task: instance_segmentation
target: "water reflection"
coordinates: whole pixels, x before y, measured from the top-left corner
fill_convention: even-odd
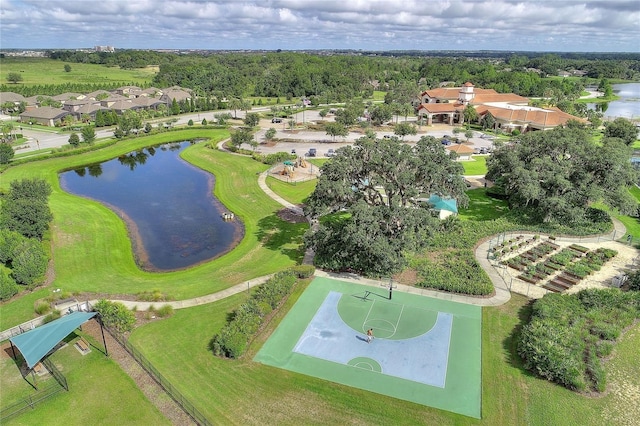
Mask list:
[[[243,225],[236,219],[229,221],[223,220],[222,215],[228,211],[213,195],[214,176],[192,166],[179,158],[179,154],[190,142],[181,142],[146,148],[129,153],[109,161],[78,168],[60,175],[61,186],[69,192],[100,201],[112,209],[126,221],[138,264],[145,270],[171,270],[185,268],[214,258],[232,249],[243,236]]]

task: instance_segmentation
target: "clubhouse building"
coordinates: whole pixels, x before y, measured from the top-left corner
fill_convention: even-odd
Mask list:
[[[518,129],[521,133],[538,130],[548,130],[565,124],[570,120],[584,121],[584,119],[568,114],[555,107],[547,107],[543,108],[529,106],[529,99],[512,93],[499,93],[492,89],[477,89],[472,83],[468,82],[461,87],[446,87],[427,90],[421,93],[417,113],[421,120],[426,117],[426,124],[445,123],[451,125],[464,123],[464,109],[469,105],[476,109],[480,121],[488,112],[495,118],[495,128],[508,132]]]

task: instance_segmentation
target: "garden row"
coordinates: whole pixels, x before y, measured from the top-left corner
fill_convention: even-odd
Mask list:
[[[600,248],[592,252],[588,248],[575,244],[561,250],[559,245],[555,243],[555,239],[551,236],[549,240],[540,242],[527,250],[500,262],[522,273],[517,278],[536,285],[544,280],[543,288],[555,292],[561,292],[575,285],[592,273],[599,270],[606,262],[617,254],[615,250]],[[540,241],[537,235],[527,239],[523,236],[518,236],[504,242],[493,249],[494,256],[499,257]]]

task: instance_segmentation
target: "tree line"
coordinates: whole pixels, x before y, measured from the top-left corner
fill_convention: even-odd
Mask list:
[[[530,55],[525,53],[473,58],[459,53],[448,56],[435,56],[423,51],[424,56],[398,53],[393,55],[331,54],[288,52],[212,52],[183,55],[163,52],[123,50],[115,53],[99,52],[94,53],[62,51],[50,52],[51,58],[67,61],[98,63],[110,66],[118,65],[124,68],[158,65],[159,69],[152,84],[162,87],[177,85],[193,89],[197,95],[209,94],[219,98],[256,96],[293,98],[317,96],[329,103],[362,96],[369,97],[376,88],[386,91],[401,85],[408,85],[413,88],[413,93],[435,87],[443,82],[459,85],[469,80],[479,87],[490,88],[502,93],[512,92],[523,96],[542,97],[551,90],[568,95],[580,94],[590,79],[637,79],[640,74],[640,55],[593,57],[588,55],[564,56],[557,54]],[[560,71],[581,70],[585,76],[580,79],[548,79],[544,77],[555,76]]]

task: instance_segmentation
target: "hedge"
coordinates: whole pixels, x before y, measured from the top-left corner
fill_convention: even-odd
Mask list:
[[[218,334],[214,335],[209,345],[214,355],[223,357],[238,358],[244,353],[249,343],[260,328],[266,316],[279,306],[282,301],[290,294],[298,275],[293,271],[289,270],[275,274],[264,284],[258,287],[249,300],[243,304],[231,314],[231,318]]]
[[[518,353],[522,358],[526,368],[547,379],[576,391],[604,391],[606,384],[606,373],[599,359],[610,354],[615,340],[621,335],[622,331],[640,317],[640,292],[631,291],[623,292],[618,289],[587,289],[572,295],[549,294],[534,302],[530,322],[523,327],[518,343]]]

